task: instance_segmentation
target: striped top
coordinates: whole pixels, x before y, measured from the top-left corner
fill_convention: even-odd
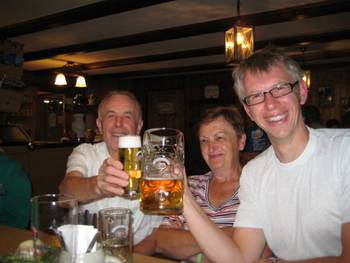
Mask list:
[[[205,212],[208,217],[217,225],[220,227],[232,227],[234,222],[239,204],[238,193],[238,188],[232,195],[228,200],[219,207],[215,207],[210,204],[209,197],[209,184],[212,177],[212,172],[209,172],[203,175],[194,175],[188,177],[188,183],[193,196],[199,205]],[[188,227],[185,219],[183,215],[178,216],[169,216],[165,217],[162,223],[163,226],[169,226],[177,225],[181,223],[183,229],[188,230]]]

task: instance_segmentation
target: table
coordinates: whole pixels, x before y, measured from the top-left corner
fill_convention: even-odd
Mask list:
[[[18,247],[19,243],[25,240],[31,239],[32,235],[30,231],[6,226],[2,225],[0,225],[0,256],[7,254],[13,251]],[[174,263],[177,261],[174,261],[158,258],[143,255],[134,253],[133,255],[134,261],[134,263]]]

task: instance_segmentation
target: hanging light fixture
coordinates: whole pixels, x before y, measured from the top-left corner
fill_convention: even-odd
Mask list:
[[[60,86],[68,85],[67,84],[67,82],[64,74],[63,73],[59,73],[56,75],[55,82],[54,84]]]
[[[67,84],[66,76],[74,77],[78,78],[76,80],[75,87],[82,88],[83,88],[87,87],[86,80],[84,76],[82,75],[81,70],[81,65],[78,64],[73,62],[67,62],[67,64],[62,67],[57,74],[55,80],[54,84],[60,86],[68,85]]]
[[[304,75],[303,73],[303,78],[302,78],[306,83],[308,88],[312,87],[311,86],[311,72],[310,70],[306,70],[305,67],[305,56],[306,46],[304,46],[300,47],[300,48],[302,52],[302,61],[303,71]]]
[[[304,70],[303,80],[306,82],[308,88],[312,87],[311,86],[311,71],[309,70]]]
[[[240,20],[240,0],[237,0],[237,20],[236,24],[225,32],[225,54],[227,63],[237,63],[242,60],[250,56],[254,51],[254,32],[253,27],[242,24]]]
[[[85,77],[81,75],[79,75],[76,80],[75,88],[76,87],[83,88],[87,87]]]

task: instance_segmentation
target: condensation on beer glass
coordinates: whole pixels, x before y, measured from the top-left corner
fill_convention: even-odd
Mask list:
[[[141,170],[141,136],[123,136],[119,137],[118,145],[119,149],[119,153],[120,161],[123,162],[124,169],[129,175],[129,181],[128,185],[125,189],[124,197],[131,199],[135,199],[139,198],[139,186],[141,178],[142,171]]]
[[[142,212],[149,214],[159,214],[163,215],[176,214],[181,214],[183,207],[183,190],[184,140],[183,133],[179,130],[167,128],[157,128],[147,130],[144,134],[142,153],[142,168],[143,172],[141,186],[141,201],[140,205]]]

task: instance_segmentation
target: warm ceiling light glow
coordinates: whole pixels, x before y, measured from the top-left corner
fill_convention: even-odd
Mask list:
[[[311,71],[309,70],[304,70],[303,80],[306,82],[308,88],[312,87],[311,86]]]
[[[302,78],[305,82],[308,88],[312,87],[311,86],[311,71],[309,70],[304,70],[303,72],[303,76]],[[300,49],[302,53],[302,67],[305,68],[305,54],[307,46],[303,45],[305,46],[301,46]]]
[[[58,74],[57,75],[55,81],[55,83],[53,84],[61,86],[66,85],[67,85],[67,82],[65,77],[64,74],[60,73]]]
[[[240,23],[240,0],[237,0],[237,22],[232,28],[228,29],[225,33],[225,54],[227,63],[237,63],[240,61],[245,59],[251,55],[254,51],[254,32],[253,27],[247,26]]]
[[[83,88],[87,87],[85,78],[82,74],[81,70],[82,66],[80,64],[73,62],[69,61],[57,72],[61,72],[56,75],[55,84],[55,85],[64,86],[62,85],[67,85],[67,81],[66,78],[68,75],[70,81],[72,77],[76,78],[76,80],[75,87],[82,88]]]
[[[75,87],[78,87],[83,88],[87,87],[85,77],[83,76],[78,76],[77,80],[76,78],[76,83]]]
[[[227,63],[238,62],[250,56],[254,51],[254,33],[252,27],[240,26],[236,25],[231,28],[225,32],[225,51],[226,59]]]
[[[244,38],[241,32],[238,32],[237,35],[236,39],[236,43],[239,45],[242,45],[244,42]]]

